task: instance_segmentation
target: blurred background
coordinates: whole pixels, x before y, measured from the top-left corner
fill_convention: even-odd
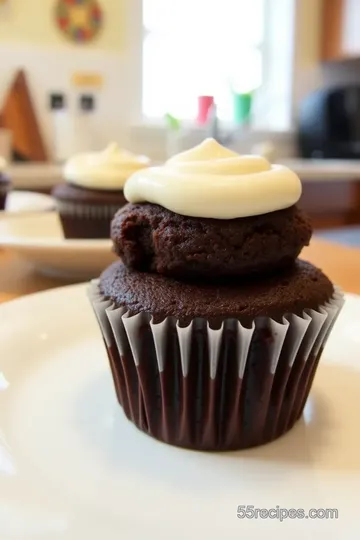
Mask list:
[[[310,212],[315,226],[323,235],[360,246],[357,226],[360,222],[360,42],[360,2],[355,0],[186,0],[19,0],[0,0],[0,154],[8,158],[14,188],[47,192],[61,180],[61,164],[74,153],[101,149],[113,140],[134,152],[148,155],[155,161],[162,161],[171,153],[193,146],[209,135],[240,152],[259,152],[271,160],[285,163],[297,171],[304,183],[303,206]]]

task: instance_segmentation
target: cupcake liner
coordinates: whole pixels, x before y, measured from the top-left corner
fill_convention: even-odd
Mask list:
[[[72,203],[57,200],[56,204],[62,225],[65,238],[95,238],[100,239],[109,238],[111,222],[115,214],[119,209],[120,205],[92,205],[80,203]]]
[[[63,215],[67,215],[74,216],[79,218],[100,219],[112,219],[117,211],[119,210],[120,205],[108,205],[88,204],[68,202],[56,200],[56,204],[58,212]]]
[[[117,396],[127,417],[146,433],[167,443],[199,450],[232,450],[254,446],[268,442],[288,431],[300,416],[306,402],[323,348],[344,302],[342,292],[337,287],[330,301],[316,310],[305,310],[302,316],[288,314],[281,322],[265,317],[256,318],[250,328],[244,327],[237,319],[226,319],[220,329],[212,329],[206,319],[194,319],[187,327],[181,327],[175,318],[169,317],[155,325],[149,312],[132,315],[124,308],[115,308],[112,302],[103,298],[99,290],[98,281],[93,281],[89,289],[89,297],[101,329],[108,354]]]

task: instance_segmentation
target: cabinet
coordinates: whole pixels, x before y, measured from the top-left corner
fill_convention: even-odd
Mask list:
[[[328,61],[360,57],[360,0],[323,0],[323,8],[322,49],[322,59]]]

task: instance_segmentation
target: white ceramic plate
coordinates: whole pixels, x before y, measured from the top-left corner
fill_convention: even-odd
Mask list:
[[[106,239],[102,240],[70,240],[64,239],[60,222],[56,212],[50,212],[20,216],[15,219],[11,217],[4,217],[0,219],[0,246],[4,246],[12,250],[33,264],[36,270],[42,273],[70,279],[86,279],[98,276],[101,271],[116,258],[111,250],[111,241]]]
[[[15,214],[33,212],[39,212],[53,210],[54,208],[54,200],[49,196],[44,194],[24,191],[12,191],[7,195],[6,208],[4,211],[0,211],[1,215]]]
[[[170,540],[237,540],[241,538],[289,540],[320,539],[359,539],[360,435],[358,417],[360,386],[360,298],[349,297],[325,352],[304,417],[289,434],[269,445],[252,450],[222,454],[200,453],[174,448],[158,442],[141,433],[127,421],[116,401],[107,360],[98,328],[85,294],[85,287],[77,285],[23,298],[0,307],[0,370],[3,374],[0,398],[0,540]],[[277,511],[280,517],[280,509],[337,510],[339,519],[237,519],[238,505]]]

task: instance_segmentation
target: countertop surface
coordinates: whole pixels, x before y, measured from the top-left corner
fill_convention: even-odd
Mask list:
[[[289,167],[297,173],[303,181],[326,181],[349,180],[360,180],[360,160],[329,160],[290,158],[279,158],[277,161]],[[62,181],[62,165],[53,163],[44,164],[42,163],[34,163],[30,164],[10,164],[8,171],[13,181],[14,189],[48,189]]]
[[[304,249],[301,257],[310,261],[321,268],[329,277],[345,291],[360,294],[360,249],[350,248],[317,239],[314,238],[309,248]],[[0,250],[0,303],[14,299],[24,295],[60,286],[66,285],[71,283],[50,278],[46,278],[33,273],[28,264],[14,256],[10,251]]]
[[[324,181],[337,180],[360,180],[360,160],[335,160],[329,159],[325,160],[317,159],[288,158],[286,159],[279,159],[279,162],[286,165],[297,173],[303,181],[312,180],[320,180]]]

